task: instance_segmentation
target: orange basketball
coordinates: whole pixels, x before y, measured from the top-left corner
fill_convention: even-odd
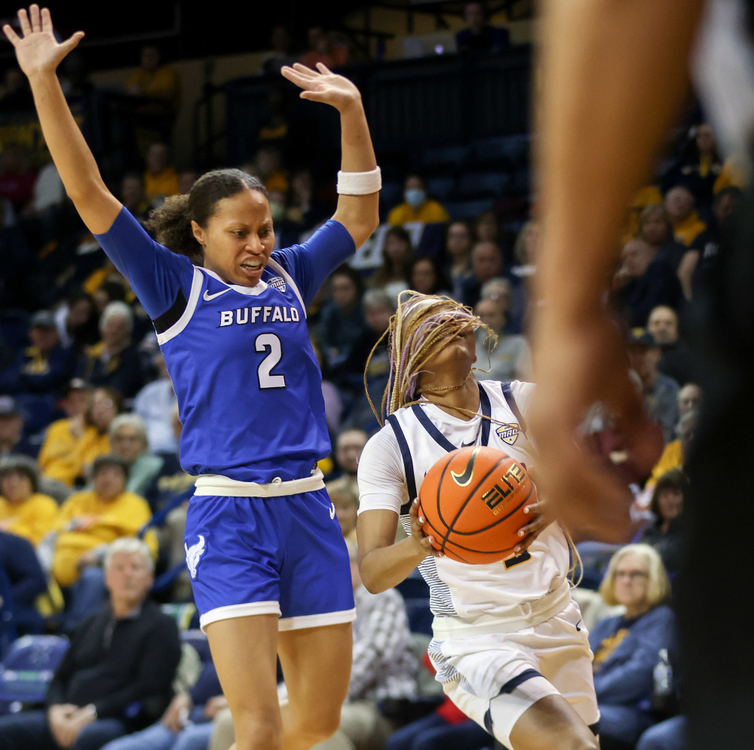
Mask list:
[[[487,447],[467,447],[450,452],[437,462],[425,476],[419,494],[419,513],[425,518],[424,533],[434,537],[434,546],[451,559],[473,564],[482,564],[500,561],[511,556],[514,548],[519,541],[518,530],[532,519],[523,509],[537,500],[536,489],[524,466],[504,452]]]

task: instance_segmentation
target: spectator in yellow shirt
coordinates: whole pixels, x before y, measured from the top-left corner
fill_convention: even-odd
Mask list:
[[[181,96],[181,86],[180,77],[174,69],[167,65],[161,65],[161,53],[155,45],[145,45],[141,51],[141,67],[126,79],[125,85],[127,90],[133,95],[148,98],[165,100],[170,104],[171,114],[175,117],[179,109]]]
[[[695,209],[694,197],[690,190],[682,185],[677,185],[666,193],[664,204],[673,225],[674,234],[677,241],[689,246],[700,233],[706,229],[706,225],[699,217]]]
[[[111,423],[121,410],[121,395],[110,387],[100,387],[91,392],[82,380],[76,379],[72,383],[63,405],[69,417],[52,423],[48,429],[38,460],[42,474],[47,478],[61,482],[72,488],[77,479],[84,476],[92,463],[98,456],[111,452],[108,431]]]
[[[404,202],[393,208],[389,213],[387,223],[393,226],[397,226],[412,222],[433,223],[450,221],[450,216],[444,207],[439,202],[429,198],[426,191],[426,186],[422,177],[416,174],[410,174],[406,179],[404,186]]]
[[[52,568],[52,574],[61,586],[67,587],[76,582],[83,568],[98,563],[100,550],[104,552],[106,545],[120,537],[136,535],[141,527],[151,519],[151,511],[146,500],[125,490],[129,472],[125,461],[113,455],[109,454],[96,458],[92,470],[93,489],[80,492],[71,496],[60,509],[56,523],[59,532],[56,540]],[[145,539],[154,558],[157,553],[157,540],[150,532]]]
[[[170,150],[166,144],[157,142],[150,145],[147,152],[146,159],[147,169],[144,174],[144,190],[147,202],[153,206],[160,206],[166,197],[180,194],[180,178],[175,168],[170,162]]]
[[[0,530],[8,532],[27,539],[32,545],[37,546],[45,535],[55,527],[58,510],[58,506],[53,498],[39,492],[39,480],[35,462],[31,459],[21,455],[8,458],[0,466]]]

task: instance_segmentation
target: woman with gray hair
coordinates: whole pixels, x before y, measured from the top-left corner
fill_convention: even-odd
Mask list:
[[[595,625],[589,637],[594,656],[594,683],[600,711],[600,742],[603,750],[633,745],[644,730],[654,722],[649,712],[653,683],[653,671],[660,658],[660,650],[668,648],[671,641],[674,617],[666,602],[670,595],[670,585],[665,568],[657,551],[647,544],[632,544],[619,549],[612,557],[599,591],[606,604],[625,606],[625,614],[605,619]]]
[[[144,380],[138,348],[132,341],[133,319],[133,312],[125,302],[113,301],[106,306],[101,316],[99,325],[102,338],[98,343],[88,348],[79,371],[80,376],[95,386],[105,385],[116,389],[126,398],[132,398],[140,390]]]
[[[129,476],[126,489],[130,492],[143,496],[148,486],[161,469],[165,460],[150,451],[146,424],[143,418],[136,414],[128,413],[117,416],[110,425],[109,436],[113,453],[120,457],[129,465]]]

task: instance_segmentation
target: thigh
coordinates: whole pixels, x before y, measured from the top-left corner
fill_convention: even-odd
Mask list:
[[[4,750],[29,750],[29,748],[37,748],[41,750],[60,750],[49,729],[46,713],[42,711],[29,712],[0,717],[0,747]]]
[[[126,730],[124,725],[120,720],[114,719],[101,719],[84,728],[73,743],[71,750],[99,750],[105,745],[115,739],[124,735]]]
[[[507,746],[514,750],[584,750],[588,748],[598,750],[598,744],[595,736],[567,701],[561,695],[548,695],[539,700],[524,711],[511,730]],[[494,717],[494,700],[492,711]]]
[[[272,738],[269,742],[277,742],[281,733],[281,724],[277,693],[276,673],[277,669],[276,653],[278,642],[277,616],[268,614],[220,620],[207,625],[206,630],[214,662],[221,685],[232,715],[236,736],[241,746],[251,745],[251,738],[261,735]]]
[[[353,644],[351,622],[319,627],[280,632],[278,650],[288,693],[290,718],[293,725],[315,730],[339,725],[341,707],[347,695],[351,669]]]

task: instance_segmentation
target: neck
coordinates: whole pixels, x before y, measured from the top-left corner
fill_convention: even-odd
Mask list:
[[[128,616],[139,606],[140,602],[139,600],[124,599],[111,599],[111,605],[112,613],[115,618],[124,618]]]
[[[650,608],[646,603],[642,603],[637,605],[627,606],[626,609],[625,617],[629,619],[636,618],[648,612]]]
[[[470,376],[463,376],[467,378],[464,383],[462,376],[452,382],[439,382],[439,378],[430,382],[421,384],[426,388],[434,388],[451,387],[463,383],[460,387],[446,391],[429,391],[420,393],[429,401],[451,415],[467,421],[473,418],[479,410],[480,401],[479,386],[475,378]]]

